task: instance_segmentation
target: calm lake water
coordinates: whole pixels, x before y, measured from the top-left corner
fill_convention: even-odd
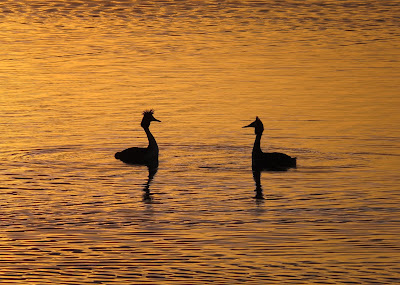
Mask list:
[[[400,3],[396,1],[360,0],[199,1],[61,0],[6,0],[0,2],[0,160],[0,284],[398,284],[400,280],[399,198],[400,180],[400,86]],[[297,158],[299,168],[285,172],[262,172],[263,199],[254,199],[255,189],[251,168],[251,152],[255,136],[253,130],[241,128],[254,120],[258,115],[264,123],[263,150],[284,152]],[[127,165],[113,158],[114,153],[131,146],[146,146],[147,140],[140,123],[143,110],[152,108],[161,123],[152,123],[151,129],[160,147],[160,166],[153,180],[149,182],[147,167]]]

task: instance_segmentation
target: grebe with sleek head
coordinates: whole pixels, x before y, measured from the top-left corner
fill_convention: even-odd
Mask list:
[[[254,127],[255,129],[256,138],[254,144],[252,154],[252,164],[253,170],[261,170],[280,171],[284,171],[290,168],[296,168],[296,158],[293,158],[286,154],[277,152],[267,153],[262,152],[261,147],[261,139],[264,129],[263,123],[261,121],[257,116],[256,120],[243,128]]]
[[[144,130],[147,136],[149,143],[148,148],[132,147],[124,150],[115,154],[115,158],[120,160],[126,163],[133,164],[138,164],[145,165],[153,167],[158,167],[158,157],[159,151],[158,146],[154,137],[149,129],[150,123],[153,121],[162,122],[153,116],[154,112],[153,110],[143,111],[143,117],[141,122],[141,126]]]

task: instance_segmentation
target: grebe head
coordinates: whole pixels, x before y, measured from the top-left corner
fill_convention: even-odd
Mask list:
[[[161,121],[157,119],[153,116],[154,112],[154,110],[147,110],[143,112],[143,118],[141,122],[141,126],[144,128],[148,128],[149,127],[151,122],[154,121],[161,122]]]
[[[255,134],[262,134],[264,130],[263,124],[259,118],[257,117],[259,116],[257,116],[255,121],[248,125],[243,127],[244,128],[250,127],[254,127],[255,129]]]

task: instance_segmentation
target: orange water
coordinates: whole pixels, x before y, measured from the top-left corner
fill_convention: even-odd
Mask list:
[[[400,75],[399,22],[400,6],[397,1],[293,1],[82,1],[16,1],[0,2],[0,146],[0,195],[0,284],[389,284],[399,284],[399,139]],[[241,129],[258,115],[264,123],[263,150],[283,152],[298,158],[298,168],[284,173],[263,172],[262,177],[264,200],[254,199],[254,183],[251,170],[251,149],[255,138],[251,129]],[[146,167],[124,165],[113,157],[115,152],[131,146],[146,146],[146,137],[139,124],[142,110],[155,108],[155,117],[163,122],[150,125],[160,148],[160,166],[153,180],[149,181]]]

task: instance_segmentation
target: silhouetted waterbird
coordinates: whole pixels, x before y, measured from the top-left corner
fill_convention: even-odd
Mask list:
[[[254,127],[256,136],[252,153],[252,165],[253,171],[257,170],[284,171],[290,168],[296,168],[296,158],[293,158],[286,154],[277,152],[267,153],[262,152],[260,144],[261,144],[261,139],[264,129],[263,124],[257,116],[255,121],[248,125],[242,128]]]
[[[159,149],[155,139],[149,129],[150,123],[153,121],[162,122],[153,116],[154,112],[153,110],[143,111],[143,117],[141,122],[141,126],[144,130],[147,136],[149,143],[148,148],[132,147],[124,150],[115,154],[115,158],[120,160],[126,163],[133,164],[137,164],[146,165],[153,168],[158,166],[158,159]]]

